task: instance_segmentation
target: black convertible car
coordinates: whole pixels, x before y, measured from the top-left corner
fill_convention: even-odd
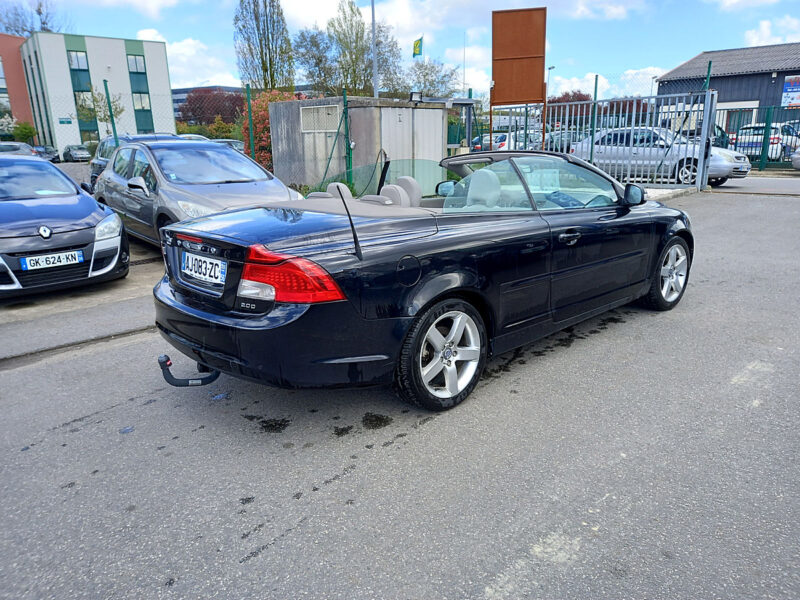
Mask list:
[[[159,359],[166,379],[177,385],[200,385],[223,373],[285,387],[308,387],[394,383],[403,399],[435,411],[458,405],[474,389],[489,355],[507,351],[638,298],[657,311],[673,309],[685,291],[693,250],[693,239],[687,214],[654,202],[644,202],[644,190],[634,185],[624,187],[587,163],[567,155],[542,152],[489,152],[451,157],[440,163],[450,179],[435,186],[436,194],[424,197],[420,184],[409,176],[379,187],[381,194],[353,199],[341,184],[302,200],[215,215],[173,225],[161,231],[167,273],[154,289],[158,327],[166,340],[198,363],[198,370],[209,374],[179,381],[170,374],[168,356]]]
[[[100,205],[51,163],[35,157],[0,156],[0,299],[32,292],[38,292],[124,277],[129,269],[128,241],[120,219],[111,209]]]

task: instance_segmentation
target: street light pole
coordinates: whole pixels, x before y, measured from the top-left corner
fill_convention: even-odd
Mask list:
[[[376,33],[375,10],[375,1],[371,0],[372,22],[372,74],[373,94],[375,98],[379,97],[378,86],[377,64],[376,47]]]
[[[549,93],[549,85],[550,73],[556,66],[551,66],[547,68],[547,75],[545,92],[544,96],[544,106],[542,122],[542,149],[543,151],[545,148],[546,128],[547,114],[548,103],[547,105],[547,97]],[[527,137],[527,130],[526,135]],[[527,105],[526,108],[527,111]]]

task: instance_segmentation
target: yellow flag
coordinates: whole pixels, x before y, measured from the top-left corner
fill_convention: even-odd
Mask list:
[[[413,42],[413,51],[412,58],[417,56],[421,56],[422,54],[422,48],[423,38],[421,37]]]

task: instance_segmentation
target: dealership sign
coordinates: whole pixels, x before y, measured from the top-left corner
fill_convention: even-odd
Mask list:
[[[800,108],[800,74],[796,75],[789,75],[785,77],[781,105],[782,107],[793,108]]]

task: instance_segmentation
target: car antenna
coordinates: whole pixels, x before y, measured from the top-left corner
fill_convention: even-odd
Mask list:
[[[344,206],[350,225],[353,236],[354,241],[355,253],[358,259],[363,261],[363,256],[358,238],[354,224],[349,209],[339,186],[337,184],[336,188]]]

